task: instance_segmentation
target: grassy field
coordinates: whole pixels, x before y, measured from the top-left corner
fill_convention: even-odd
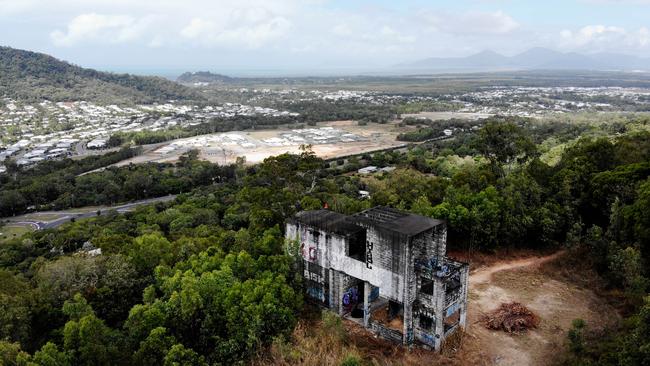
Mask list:
[[[6,241],[14,238],[19,237],[28,232],[33,231],[33,228],[29,225],[8,224],[10,225],[0,226],[0,244]]]

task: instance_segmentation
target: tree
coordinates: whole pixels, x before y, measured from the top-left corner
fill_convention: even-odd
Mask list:
[[[59,350],[56,344],[48,342],[38,351],[34,355],[32,359],[34,364],[41,366],[68,366],[72,365],[71,358],[69,354],[63,351]]]
[[[159,366],[166,362],[167,356],[170,355],[169,361],[174,361],[178,360],[180,355],[170,354],[169,352],[176,343],[174,337],[168,335],[167,329],[163,327],[157,327],[152,330],[147,338],[141,342],[137,351],[133,356],[133,362],[138,365],[147,366]],[[180,350],[176,350],[175,353],[178,354]]]
[[[31,311],[30,306],[32,292],[31,289],[26,281],[8,271],[0,269],[0,339],[8,340],[25,343],[29,340],[30,330]]]
[[[63,330],[64,346],[65,351],[71,355],[75,365],[115,365],[120,359],[120,351],[118,345],[113,342],[116,337],[115,332],[106,326],[102,320],[97,318],[93,313],[82,317],[78,320],[71,320],[67,322]]]
[[[7,191],[0,191],[0,215],[5,216],[11,216],[15,215],[24,211],[27,205],[27,202],[21,193],[12,189]]]
[[[92,308],[85,299],[80,294],[76,294],[72,300],[66,300],[63,306],[63,312],[68,318],[72,320],[77,321],[86,316],[94,315],[94,312]]]
[[[489,161],[494,171],[499,172],[503,175],[502,166],[511,164],[515,161],[524,162],[536,154],[536,148],[531,139],[523,129],[512,122],[506,121],[491,120],[480,130],[476,145],[477,150]]]
[[[19,343],[12,343],[4,340],[0,340],[0,365],[15,366],[28,366],[30,357],[28,353],[22,351]]]
[[[185,348],[182,344],[175,344],[169,351],[165,357],[163,365],[166,366],[207,366],[204,356],[199,356],[195,351]]]
[[[132,244],[128,247],[128,254],[138,272],[145,274],[152,273],[153,269],[160,264],[172,264],[174,256],[172,252],[172,246],[168,239],[164,237],[161,233],[152,233],[140,236],[134,239]]]

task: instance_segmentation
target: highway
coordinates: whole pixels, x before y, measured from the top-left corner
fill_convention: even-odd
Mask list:
[[[35,216],[40,214],[49,215],[61,215],[61,217],[50,221],[26,220],[20,217],[10,218],[9,221],[14,224],[29,225],[33,227],[37,230],[49,229],[56,228],[72,220],[95,217],[96,217],[99,210],[100,215],[104,215],[113,210],[122,213],[132,211],[137,207],[143,205],[151,204],[159,202],[167,202],[176,199],[176,194],[167,196],[142,200],[136,201],[121,205],[105,207],[101,207],[96,210],[88,212],[74,212],[75,209],[63,211],[41,211],[28,214],[30,216]]]

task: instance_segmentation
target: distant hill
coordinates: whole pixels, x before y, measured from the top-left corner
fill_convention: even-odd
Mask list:
[[[196,91],[169,80],[158,77],[148,77],[125,74],[117,74],[98,71],[79,67],[44,54],[4,47],[0,47],[0,94],[20,100],[37,101],[45,99],[53,101],[71,101],[82,100],[100,103],[142,103],[161,102],[171,100],[196,100],[202,98]]]
[[[409,70],[442,71],[494,71],[517,70],[583,70],[606,71],[650,71],[650,59],[627,55],[607,53],[585,54],[573,53],[564,53],[538,47],[510,57],[490,51],[486,51],[466,57],[442,58],[429,58],[409,63],[397,65],[398,68]]]
[[[235,81],[236,79],[225,75],[212,73],[208,71],[200,71],[196,72],[188,72],[184,73],[177,78],[177,82],[187,84],[201,83],[220,84],[230,83]]]

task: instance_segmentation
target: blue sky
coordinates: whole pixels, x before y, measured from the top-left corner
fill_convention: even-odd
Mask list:
[[[374,69],[428,57],[463,56],[489,49],[509,55],[537,46],[568,52],[616,52],[650,57],[650,0],[554,0],[538,1],[504,0],[409,1],[367,0],[156,0],[0,0],[0,44],[44,52],[80,65],[109,70],[189,70],[206,69],[214,71],[243,70],[279,70]]]

